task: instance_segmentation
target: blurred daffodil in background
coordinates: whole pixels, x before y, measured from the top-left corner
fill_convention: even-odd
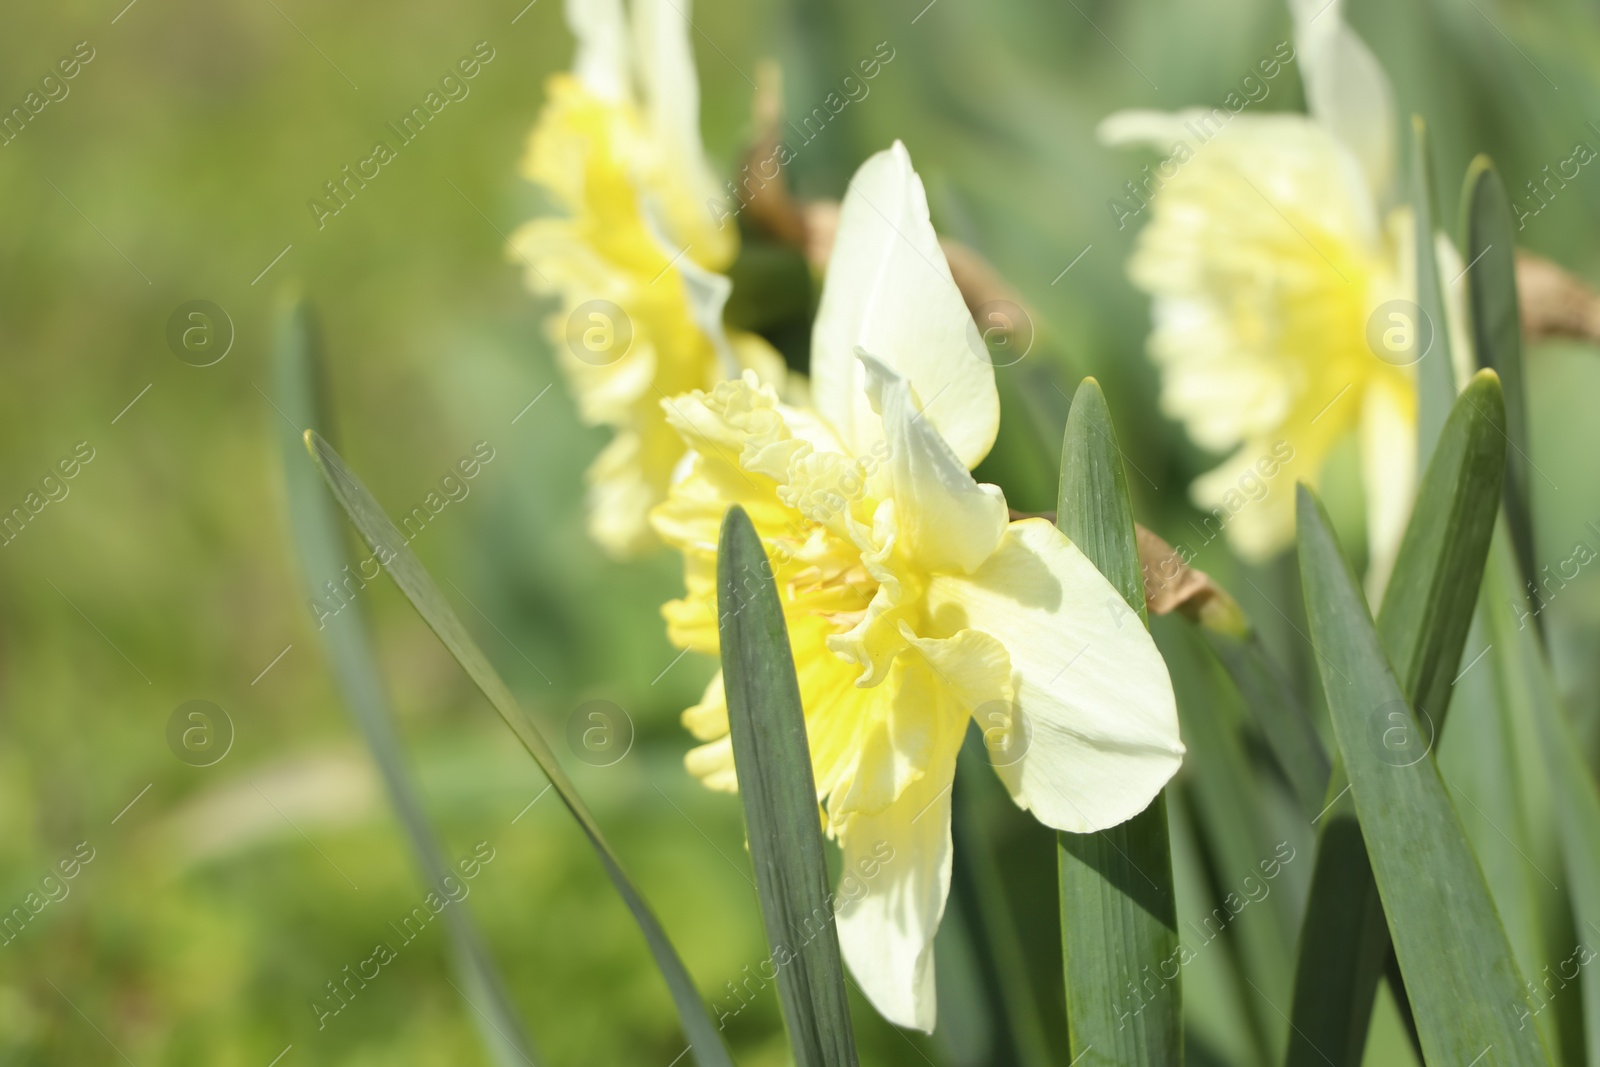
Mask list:
[[[653,544],[646,515],[662,498],[684,447],[661,413],[661,399],[755,369],[764,380],[782,380],[782,359],[757,336],[724,332],[721,313],[731,286],[721,274],[738,254],[737,230],[719,224],[707,206],[721,196],[699,133],[699,92],[688,36],[688,0],[636,0],[627,21],[620,0],[567,0],[566,19],[579,44],[572,71],[555,74],[547,82],[547,101],[530,136],[521,172],[547,192],[559,214],[534,219],[517,230],[512,243],[534,292],[559,297],[559,307],[548,319],[550,339],[585,422],[612,427],[616,434],[589,469],[589,531],[608,553],[622,558]]]
[[[1042,518],[1011,521],[1003,493],[969,473],[994,443],[1000,415],[993,369],[930,223],[924,188],[899,143],[863,164],[844,201],[812,341],[814,411],[787,405],[752,373],[666,402],[666,416],[692,452],[687,471],[652,517],[661,537],[685,553],[688,596],[665,607],[672,640],[684,648],[717,653],[716,551],[722,514],[734,503],[746,508],[771,558],[793,647],[819,800],[849,872],[863,865],[876,872],[866,893],[840,906],[837,923],[844,957],[872,1004],[896,1024],[932,1031],[935,1020],[933,938],[943,913],[951,876],[950,795],[957,754],[974,714],[987,726],[1000,708],[1005,743],[991,746],[993,761],[1015,801],[1053,828],[1084,833],[1114,826],[1141,812],[1175,773],[1182,759],[1173,692],[1163,660],[1145,629],[1107,610],[1121,598],[1078,548]],[[688,755],[689,769],[713,789],[737,789],[721,676],[683,718],[702,745]]]
[[[1370,590],[1382,588],[1410,511],[1417,475],[1415,372],[1404,337],[1384,348],[1383,331],[1420,328],[1403,310],[1396,320],[1385,309],[1415,307],[1414,249],[1409,208],[1382,209],[1394,196],[1396,125],[1393,91],[1374,54],[1344,22],[1340,0],[1291,0],[1295,45],[1264,61],[1263,76],[1275,77],[1279,63],[1298,62],[1311,115],[1244,113],[1251,101],[1234,94],[1226,108],[1118,112],[1101,123],[1100,138],[1113,144],[1147,144],[1170,154],[1156,170],[1149,223],[1142,231],[1129,269],[1135,284],[1152,296],[1154,323],[1148,349],[1162,372],[1162,410],[1182,422],[1197,445],[1228,457],[1192,484],[1191,498],[1221,523],[1234,549],[1258,562],[1289,546],[1294,536],[1294,481],[1316,482],[1331,451],[1352,430],[1358,433],[1367,508]],[[1265,475],[1284,488],[1263,493]]]

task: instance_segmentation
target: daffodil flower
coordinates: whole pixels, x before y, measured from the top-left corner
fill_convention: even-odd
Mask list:
[[[1352,429],[1357,429],[1367,504],[1370,591],[1382,587],[1409,514],[1417,476],[1415,355],[1407,340],[1425,336],[1430,325],[1417,322],[1414,296],[1412,217],[1403,207],[1381,217],[1379,206],[1392,192],[1396,130],[1392,89],[1376,58],[1343,20],[1340,0],[1291,0],[1297,56],[1312,114],[1253,114],[1237,95],[1227,107],[1167,113],[1128,111],[1107,118],[1099,133],[1111,144],[1146,143],[1170,153],[1154,174],[1151,222],[1141,231],[1129,274],[1153,299],[1152,356],[1162,370],[1162,408],[1184,424],[1196,444],[1229,457],[1191,486],[1194,502],[1211,511],[1237,551],[1251,560],[1265,559],[1293,541],[1295,480],[1315,482],[1331,451]],[[1441,263],[1458,259],[1441,239]],[[1456,321],[1431,328],[1460,330]]]
[[[1154,641],[1105,578],[1063,533],[1040,518],[1011,521],[1003,493],[970,474],[996,439],[999,409],[992,367],[929,220],[924,189],[899,143],[863,164],[844,201],[812,341],[812,410],[787,406],[752,374],[668,401],[665,414],[691,450],[685,471],[652,519],[661,536],[685,554],[688,596],[664,607],[671,637],[680,646],[714,654],[719,647],[715,579],[719,522],[729,505],[742,504],[765,543],[785,608],[825,827],[841,844],[846,875],[835,908],[844,957],[865,994],[885,1017],[900,1025],[931,1031],[935,1021],[933,938],[945,906],[951,872],[950,796],[957,753],[974,717],[986,729],[995,766],[1015,801],[1051,827],[1074,832],[1102,831],[1143,811],[1175,772],[1182,758],[1172,687]],[[688,768],[713,789],[737,789],[720,676],[683,721],[703,744],[688,753]]]
[[[782,378],[782,360],[756,336],[726,333],[721,319],[730,284],[721,274],[738,253],[736,228],[719,226],[708,204],[719,202],[719,191],[703,152],[698,125],[698,90],[688,36],[688,0],[634,0],[631,31],[619,0],[567,0],[566,17],[579,45],[572,71],[549,78],[546,103],[529,141],[522,174],[542,186],[561,214],[534,219],[519,229],[511,242],[534,292],[557,295],[561,305],[548,321],[549,335],[584,422],[612,427],[616,434],[589,470],[589,532],[612,555],[628,556],[652,544],[648,510],[662,499],[684,446],[662,416],[661,398],[715,383],[752,366],[770,381]]]

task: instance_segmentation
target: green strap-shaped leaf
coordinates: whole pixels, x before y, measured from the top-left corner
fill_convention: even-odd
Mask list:
[[[1001,820],[1031,820],[1032,816],[1017,809],[995,775],[981,729],[970,727],[957,763],[952,799],[952,876],[949,900],[936,943],[939,1003],[939,1034],[949,1045],[955,1064],[984,1064],[996,1067],[1049,1067],[1053,1063],[1027,951],[1020,937],[998,851],[1006,829]]]
[[[1288,1003],[1282,992],[1288,988],[1293,969],[1292,939],[1295,933],[1290,894],[1272,892],[1237,915],[1239,880],[1260,874],[1258,863],[1274,856],[1277,839],[1267,814],[1271,800],[1264,792],[1244,745],[1244,717],[1227,694],[1220,674],[1193,640],[1180,644],[1182,629],[1158,621],[1153,633],[1174,680],[1182,738],[1187,748],[1181,794],[1197,816],[1200,844],[1215,877],[1204,896],[1203,913],[1226,920],[1219,929],[1217,918],[1183,929],[1187,953],[1198,954],[1215,939],[1225,947],[1236,992],[1251,1025],[1252,1041],[1263,1062],[1269,1062],[1283,1046]]]
[[[1494,663],[1507,712],[1532,723],[1551,792],[1576,928],[1576,945],[1564,946],[1552,969],[1562,982],[1571,981],[1568,966],[1581,972],[1583,1025],[1587,1063],[1600,1065],[1600,978],[1592,961],[1600,946],[1600,793],[1583,757],[1584,746],[1574,733],[1537,632],[1524,622],[1533,610],[1504,540],[1496,542],[1481,606],[1492,643]],[[1540,1015],[1548,1008],[1549,990],[1543,987],[1535,1007]]]
[[[1325,805],[1331,770],[1331,760],[1300,697],[1291,686],[1280,665],[1272,657],[1254,627],[1247,622],[1240,629],[1228,630],[1202,625],[1202,633],[1234,683],[1294,791],[1307,818],[1315,818]]]
[[[404,755],[358,603],[352,602],[319,617],[319,630],[338,686],[371,751],[425,883],[439,891],[452,872],[431,829]],[[323,481],[305,460],[300,432],[275,419],[282,454],[289,522],[308,599],[321,600],[327,580],[351,594],[366,580],[350,570],[337,519]],[[455,967],[465,985],[469,1011],[496,1063],[505,1067],[536,1063],[532,1047],[516,1015],[509,994],[467,909],[446,909],[446,927]],[[280,312],[274,347],[275,404],[294,428],[327,426],[321,406],[321,360],[317,332],[310,307],[297,301]]]
[[[735,504],[724,517],[718,552],[718,599],[721,660],[735,766],[765,930],[777,973],[778,995],[798,1067],[854,1067],[857,1060],[818,815],[817,798],[800,695],[785,622],[770,563],[755,529],[743,508]]]
[[[1495,370],[1501,380],[1507,412],[1506,434],[1510,444],[1505,482],[1505,508],[1519,566],[1526,581],[1535,579],[1531,492],[1531,464],[1528,453],[1527,416],[1522,355],[1522,341],[1515,268],[1514,218],[1503,182],[1488,157],[1478,156],[1468,168],[1462,199],[1463,255],[1467,262],[1468,305],[1474,349],[1479,366]]]
[[[1494,372],[1478,373],[1457,400],[1424,475],[1377,621],[1381,640],[1406,697],[1423,712],[1425,734],[1408,733],[1398,727],[1375,730],[1372,743],[1386,745],[1391,759],[1401,763],[1434,744],[1442,729],[1492,537],[1504,466],[1504,403]],[[1317,822],[1318,846],[1297,961],[1288,1064],[1360,1064],[1376,988],[1389,951],[1389,938],[1344,765],[1336,762],[1323,812]]]
[[[585,833],[618,892],[631,911],[670,990],[696,1063],[704,1067],[732,1067],[731,1061],[687,971],[653,912],[626,874],[594,818],[544,739],[454,612],[444,596],[407,545],[403,535],[330,445],[312,430],[305,431],[306,445],[345,513],[414,608],[480,689],[530,754]]]
[[[1179,946],[1165,795],[1163,791],[1141,814],[1114,828],[1094,834],[1057,834],[1066,994],[1072,1057],[1082,1067],[1097,1065],[1177,1067],[1183,1063],[1180,974],[1168,981],[1147,979],[1175,959]],[[1143,622],[1146,618],[1144,588],[1126,476],[1104,396],[1095,380],[1087,377],[1075,393],[1065,433],[1057,524],[1117,589]]]
[[[1477,598],[1494,530],[1504,472],[1506,411],[1498,377],[1491,371],[1479,371],[1456,401],[1433,461],[1425,472],[1377,620],[1381,640],[1408,698],[1437,719],[1445,714]]]
[[[1416,266],[1416,289],[1418,304],[1425,321],[1417,326],[1432,338],[1417,364],[1418,409],[1418,468],[1427,464],[1455,398],[1455,381],[1444,292],[1436,254],[1434,185],[1425,122],[1414,115],[1411,160],[1411,206],[1413,213]]]
[[[1524,1025],[1529,1000],[1485,881],[1431,753],[1396,748],[1384,742],[1398,731],[1413,739],[1425,736],[1388,661],[1358,584],[1319,501],[1303,484],[1297,491],[1298,547],[1310,632],[1335,733],[1390,932],[1412,1004],[1426,1061],[1441,1064],[1483,1063],[1527,1067],[1552,1064],[1538,1028]],[[1494,479],[1492,494],[1497,501],[1501,487]]]

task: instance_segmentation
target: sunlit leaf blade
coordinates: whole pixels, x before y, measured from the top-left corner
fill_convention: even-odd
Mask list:
[[[1534,550],[1526,399],[1522,357],[1522,338],[1515,267],[1515,228],[1511,205],[1502,180],[1488,157],[1478,156],[1468,168],[1462,200],[1464,239],[1462,253],[1470,267],[1466,275],[1471,332],[1478,365],[1495,370],[1501,380],[1506,406],[1506,432],[1510,445],[1505,482],[1505,507],[1518,562],[1525,581],[1534,578]]]
[[[777,975],[779,998],[798,1067],[854,1067],[857,1060],[827,872],[805,721],[783,612],[769,560],[747,513],[736,504],[724,517],[717,557],[719,628],[723,677],[735,764],[763,920]]]
[[[1447,316],[1435,245],[1435,198],[1426,127],[1421,117],[1412,116],[1410,201],[1413,214],[1417,299],[1431,343],[1417,364],[1418,414],[1418,468],[1427,464],[1455,398],[1455,383]]]
[[[1472,1064],[1492,1052],[1496,1065],[1546,1065],[1552,1062],[1537,1028],[1523,1025],[1529,1000],[1482,873],[1430,752],[1397,752],[1383,741],[1387,732],[1398,729],[1413,738],[1424,736],[1383,651],[1356,578],[1343,554],[1325,511],[1309,489],[1298,487],[1297,514],[1299,557],[1309,625],[1333,725],[1394,946],[1412,1003],[1427,1062]]]
[[[1084,1067],[1100,1064],[1170,1066],[1183,1064],[1180,974],[1165,982],[1162,967],[1177,958],[1179,943],[1164,791],[1141,814],[1110,830],[1087,834],[1058,834],[1063,951],[1072,1057]],[[1142,621],[1145,617],[1144,588],[1126,476],[1103,393],[1092,377],[1079,386],[1069,413],[1063,449],[1057,524],[1104,574]],[[1139,1002],[1123,991],[1142,990]]]
[[[1147,618],[1144,581],[1125,470],[1106,399],[1096,379],[1085,377],[1073,396],[1063,443],[1057,517],[1057,525],[1111,583],[1144,622]]]
[[[732,1067],[729,1057],[687,971],[653,912],[629,879],[594,818],[547,744],[408,546],[403,535],[329,444],[310,429],[304,433],[307,447],[345,513],[408,600],[475,683],[530,754],[585,833],[618,892],[631,911],[670,990],[696,1062],[704,1067]]]
[[[352,572],[337,518],[323,481],[306,461],[299,427],[325,427],[319,339],[310,307],[298,300],[281,311],[274,340],[275,403],[286,421],[276,421],[284,472],[289,522],[308,599],[320,602],[327,596],[323,582],[330,582],[351,598],[365,581],[360,565]],[[319,616],[320,635],[338,686],[374,758],[424,881],[441,894],[452,871],[431,829],[404,754],[358,603],[349,602]],[[504,1067],[536,1063],[533,1050],[513,1008],[511,999],[468,910],[461,907],[445,909],[445,925],[456,970],[465,984],[469,1010],[496,1062]]]
[[[1581,972],[1583,1025],[1587,1063],[1600,1065],[1600,973],[1596,972],[1592,954],[1600,950],[1600,794],[1583,758],[1584,747],[1575,734],[1536,630],[1526,623],[1535,607],[1527,602],[1509,547],[1500,539],[1491,557],[1482,608],[1487,622],[1503,701],[1510,713],[1531,720],[1550,789],[1572,904],[1577,944],[1563,948],[1552,970],[1562,982],[1571,981],[1570,967]],[[1542,990],[1534,1004],[1538,1015],[1548,1006],[1549,991]]]
[[[1477,373],[1454,405],[1434,460],[1425,473],[1377,621],[1381,641],[1411,702],[1425,709],[1437,724],[1446,712],[1492,539],[1504,472],[1506,411],[1499,380],[1491,370]]]
[[[1425,734],[1378,728],[1371,738],[1400,763],[1434,743],[1442,729],[1492,537],[1504,466],[1504,404],[1495,374],[1480,371],[1457,399],[1423,479],[1379,613],[1377,630],[1405,696],[1424,713]],[[1389,940],[1345,768],[1336,762],[1324,811],[1318,819],[1318,848],[1297,961],[1288,1064],[1360,1063],[1376,988],[1388,955]]]

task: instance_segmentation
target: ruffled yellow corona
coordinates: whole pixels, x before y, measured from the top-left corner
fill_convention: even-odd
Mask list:
[[[726,334],[721,322],[729,285],[721,275],[737,254],[736,228],[719,226],[709,205],[719,199],[698,131],[698,92],[688,38],[687,0],[635,0],[631,33],[619,0],[567,0],[566,17],[579,43],[573,71],[549,78],[545,105],[529,140],[521,172],[544,189],[559,212],[522,225],[511,241],[533,291],[558,297],[561,306],[547,321],[550,339],[585,423],[613,427],[615,436],[589,469],[589,532],[612,556],[628,556],[652,545],[648,510],[662,499],[684,446],[663,417],[661,399],[708,386],[752,366],[768,381],[782,377],[781,359],[756,336]]]
[[[1162,410],[1185,425],[1194,442],[1229,458],[1193,483],[1192,494],[1243,556],[1260,561],[1292,543],[1296,478],[1314,483],[1334,445],[1354,429],[1359,435],[1370,553],[1369,590],[1382,588],[1408,517],[1417,476],[1415,375],[1406,341],[1421,330],[1412,301],[1414,248],[1409,210],[1399,209],[1382,218],[1378,206],[1391,185],[1395,136],[1392,92],[1377,59],[1343,22],[1340,0],[1293,0],[1296,53],[1312,115],[1240,113],[1249,103],[1236,95],[1228,107],[1171,113],[1122,112],[1103,122],[1100,136],[1111,143],[1147,143],[1170,154],[1157,170],[1151,220],[1140,234],[1129,274],[1153,299],[1152,356],[1162,371]]]
[[[930,223],[924,189],[899,143],[862,165],[844,201],[812,341],[812,410],[787,406],[752,374],[667,401],[665,415],[692,451],[685,473],[653,516],[655,528],[686,557],[687,596],[665,607],[671,638],[682,647],[717,653],[716,548],[722,514],[735,502],[745,507],[767,549],[784,606],[802,695],[817,791],[829,832],[839,838],[852,894],[840,893],[838,924],[844,957],[869,1000],[894,1023],[931,1031],[935,1018],[932,940],[944,908],[951,873],[950,796],[957,753],[973,717],[986,729],[993,763],[1017,803],[1054,828],[1083,833],[1116,825],[1144,809],[1179,767],[1182,753],[1170,680],[1153,641],[1105,578],[1057,528],[1040,518],[1012,522],[999,488],[976,482],[970,472],[994,443],[1000,414],[992,367]],[[688,755],[689,769],[715,789],[737,788],[720,676],[684,720],[702,744]]]

